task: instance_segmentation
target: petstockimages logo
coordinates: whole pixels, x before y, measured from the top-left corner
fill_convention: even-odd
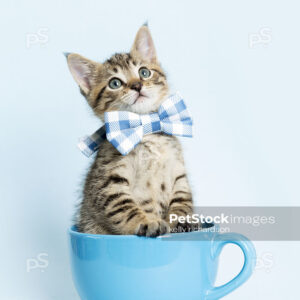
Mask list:
[[[171,214],[169,215],[171,225],[174,222],[194,224],[239,224],[243,223],[246,224],[250,224],[254,226],[259,226],[262,224],[275,224],[275,216],[253,216],[255,217],[247,216],[242,216],[226,215],[222,212],[221,215],[211,216],[205,216],[202,214],[195,214],[184,216],[179,216],[175,214]]]
[[[213,217],[211,216],[207,216],[196,214],[184,216],[179,216],[175,214],[170,214],[169,218],[171,219],[169,220],[171,224],[174,222],[185,223],[196,224],[200,223],[204,224],[205,223],[220,224],[220,223],[224,224],[229,224],[229,216],[225,216],[222,212],[221,216],[217,216]]]
[[[178,233],[196,231],[207,231],[221,233],[239,233],[246,236],[251,240],[256,241],[300,241],[300,231],[295,229],[299,227],[300,211],[300,207],[253,207],[194,207],[192,214],[186,215],[181,215],[170,213],[169,218],[172,233]],[[201,239],[203,235],[199,234],[190,235],[190,238]],[[179,204],[174,210],[179,210]]]

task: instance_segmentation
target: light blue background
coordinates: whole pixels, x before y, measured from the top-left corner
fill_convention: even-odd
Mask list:
[[[62,51],[77,52],[95,60],[102,61],[116,51],[128,51],[140,25],[148,19],[160,61],[168,74],[171,85],[184,96],[195,118],[195,139],[183,140],[187,165],[196,200],[199,205],[299,205],[300,154],[299,131],[299,95],[300,44],[299,37],[299,5],[297,1],[237,1],[230,0],[224,1],[137,1],[37,1],[7,1],[0,4],[1,69],[0,132],[0,194],[1,198],[0,221],[2,240],[0,250],[0,299],[21,300],[78,299],[70,277],[66,231],[70,224],[85,172],[90,162],[75,148],[78,138],[97,129],[99,125],[70,75]],[[298,255],[300,248],[298,243],[256,243],[259,259],[264,262],[248,283],[226,299],[296,299],[300,263]],[[223,254],[218,283],[228,280],[240,269],[241,258],[238,250],[230,246]],[[41,263],[40,268],[26,270],[28,259],[36,259],[40,253],[47,253],[47,267]],[[270,31],[270,40],[265,44],[250,45],[256,33],[265,28]],[[27,44],[41,33],[47,34],[39,43]],[[272,256],[272,266],[263,268],[268,264],[265,254]]]

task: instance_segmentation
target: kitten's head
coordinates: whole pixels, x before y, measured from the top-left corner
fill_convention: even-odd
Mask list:
[[[157,60],[156,53],[149,29],[144,25],[139,29],[130,53],[126,53],[116,54],[102,64],[87,59],[77,54],[68,54],[67,59],[69,68],[82,93],[85,97],[97,116],[103,118],[104,111],[125,110],[143,114],[156,111],[161,103],[168,94],[168,87],[166,77]]]

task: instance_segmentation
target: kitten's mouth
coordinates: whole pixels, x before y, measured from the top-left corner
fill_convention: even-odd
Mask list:
[[[136,103],[144,101],[147,97],[148,98],[143,92],[139,92],[139,93],[136,98],[133,104],[137,104]]]

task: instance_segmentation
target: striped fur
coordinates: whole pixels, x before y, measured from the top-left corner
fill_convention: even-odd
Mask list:
[[[86,178],[83,194],[83,199],[79,210],[77,222],[78,229],[82,232],[98,234],[134,234],[154,237],[168,232],[178,225],[169,223],[169,214],[186,215],[192,213],[192,197],[186,174],[182,152],[180,144],[176,137],[159,134],[145,136],[140,144],[126,156],[122,156],[109,142],[105,141],[101,146]],[[169,93],[166,77],[157,60],[152,38],[147,27],[143,25],[137,34],[134,44],[130,53],[116,54],[102,64],[96,63],[75,54],[69,54],[68,59],[69,67],[74,78],[96,115],[102,120],[105,111],[118,110],[126,110],[139,113],[149,113],[156,110]],[[109,83],[112,78],[119,78],[123,85],[117,89],[112,89]],[[138,71],[145,66],[152,74],[147,78],[142,78]],[[140,92],[136,90],[137,83],[141,88]]]

